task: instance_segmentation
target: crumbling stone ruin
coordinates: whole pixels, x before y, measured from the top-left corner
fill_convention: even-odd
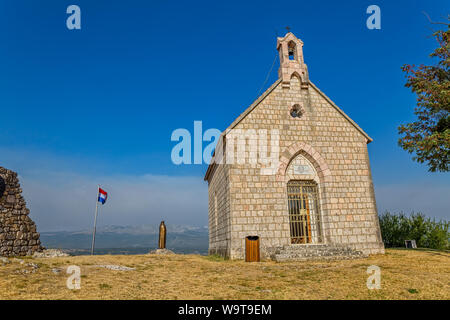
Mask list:
[[[29,216],[30,210],[26,207],[26,203],[22,195],[22,190],[16,173],[0,166],[0,256],[20,256],[31,255],[35,252],[42,251],[40,240],[40,236],[36,229],[36,226]]]

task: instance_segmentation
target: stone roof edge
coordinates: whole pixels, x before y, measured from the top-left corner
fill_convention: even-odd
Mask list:
[[[367,143],[369,143],[373,141],[373,139],[362,129],[341,109],[324,93],[313,83],[310,80],[309,83],[313,88],[317,90],[317,92],[339,112],[345,118],[362,134],[368,139]]]
[[[225,135],[230,130],[237,126],[239,123],[241,121],[254,109],[281,83],[282,79],[279,79],[275,82],[261,95],[243,112],[241,113],[239,117],[235,119],[227,129],[225,129]]]
[[[220,138],[222,138],[231,130],[251,112],[261,102],[281,83],[282,79],[279,79],[276,81],[261,95],[243,112],[231,123],[231,125],[224,130],[221,135]],[[204,181],[208,181],[209,175],[212,172],[214,160],[214,155],[205,174]]]

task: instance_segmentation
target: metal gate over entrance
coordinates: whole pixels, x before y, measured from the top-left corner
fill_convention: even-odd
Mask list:
[[[320,219],[318,195],[318,191],[317,184],[313,181],[290,180],[287,185],[288,204],[290,228],[291,244],[322,243],[322,231],[320,225]]]

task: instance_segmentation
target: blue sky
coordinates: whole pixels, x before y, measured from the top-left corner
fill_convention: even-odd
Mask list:
[[[433,217],[449,218],[450,180],[448,174],[430,173],[397,146],[397,128],[400,123],[414,120],[415,96],[404,86],[405,78],[399,67],[407,63],[430,63],[428,56],[437,45],[430,35],[432,26],[421,12],[426,11],[434,20],[441,20],[450,10],[449,1],[290,1],[288,9],[277,1],[124,1],[0,0],[0,165],[19,172],[32,215],[40,230],[72,229],[90,227],[96,184],[101,183],[113,191],[99,224],[130,224],[155,223],[163,218],[172,223],[207,225],[207,185],[202,180],[207,165],[177,166],[171,163],[170,152],[175,143],[170,141],[171,132],[179,127],[192,131],[194,120],[202,121],[204,130],[211,128],[225,129],[256,97],[276,54],[276,36],[283,36],[287,25],[304,43],[304,54],[311,80],[367,132],[375,141],[369,145],[369,150],[379,210],[421,211]],[[66,25],[66,7],[76,3],[81,9],[81,30],[67,30]],[[374,3],[381,8],[381,30],[368,30],[366,8]],[[266,86],[277,79],[278,60]]]

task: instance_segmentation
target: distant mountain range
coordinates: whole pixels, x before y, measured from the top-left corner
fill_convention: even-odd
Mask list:
[[[158,244],[159,226],[142,225],[140,226],[108,226],[97,228],[96,237],[95,254],[143,254],[157,248]],[[203,227],[169,225],[167,228],[167,248],[178,253],[186,253],[207,254],[208,248],[208,227]],[[44,247],[61,249],[74,255],[89,254],[92,240],[92,230],[75,231],[41,232],[41,241]]]

